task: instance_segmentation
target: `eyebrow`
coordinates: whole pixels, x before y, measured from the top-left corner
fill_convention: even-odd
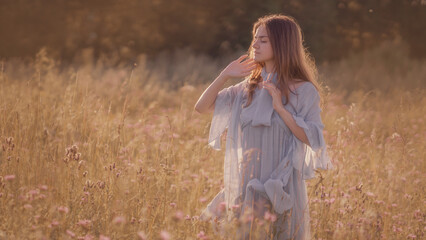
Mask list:
[[[264,37],[268,38],[268,36],[256,36],[253,38],[264,38]]]

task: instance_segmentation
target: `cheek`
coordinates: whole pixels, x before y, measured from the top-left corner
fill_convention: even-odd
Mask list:
[[[267,51],[271,57],[273,54],[272,46],[270,45],[268,45],[267,48],[268,49]]]

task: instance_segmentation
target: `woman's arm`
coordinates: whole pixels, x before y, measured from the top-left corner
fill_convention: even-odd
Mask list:
[[[194,108],[197,112],[201,113],[205,113],[210,112],[214,110],[214,104],[217,96],[219,92],[225,83],[229,78],[237,77],[244,77],[250,74],[252,70],[256,68],[257,64],[255,63],[253,59],[248,59],[243,61],[248,55],[244,54],[237,59],[231,62],[220,74],[201,95]]]
[[[298,126],[291,113],[287,111],[284,107],[281,107],[277,112],[294,135],[301,141],[309,146],[311,146],[307,136],[303,128]]]
[[[201,113],[212,112],[214,109],[214,104],[218,93],[229,78],[229,77],[222,72],[219,75],[202,94],[196,104],[194,108],[197,112]]]

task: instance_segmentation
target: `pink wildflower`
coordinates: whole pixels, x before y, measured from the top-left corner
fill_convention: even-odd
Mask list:
[[[67,207],[63,206],[60,206],[56,209],[60,212],[65,213],[65,214],[69,212],[69,209]]]
[[[126,223],[126,219],[122,216],[117,216],[113,219],[113,223],[116,224],[124,224]]]
[[[177,211],[176,211],[172,218],[174,219],[172,220],[178,221],[183,220],[184,216],[183,212],[179,210]]]
[[[80,220],[77,224],[86,229],[89,229],[91,224],[91,220],[83,219],[85,220]]]
[[[276,215],[267,211],[266,213],[265,211],[264,219],[267,221],[275,222],[277,219]]]
[[[226,209],[226,202],[221,202],[218,207],[218,211],[221,212],[225,211]]]
[[[75,233],[74,233],[70,230],[66,230],[66,232],[69,236],[74,238],[75,237]]]
[[[101,234],[100,233],[99,240],[110,240],[110,238]]]
[[[80,240],[92,240],[95,238],[93,237],[95,236],[88,234],[87,235],[79,237],[77,238]]]
[[[171,238],[170,234],[166,231],[164,230],[163,229],[160,233],[160,238],[163,240],[170,240]]]
[[[28,210],[33,209],[32,205],[30,204],[25,204],[23,207]]]
[[[4,180],[9,181],[14,180],[15,179],[15,175],[6,175],[5,177],[4,175]]]
[[[59,225],[59,222],[57,220],[53,220],[50,225],[50,227],[55,227]]]
[[[204,231],[201,231],[197,234],[197,238],[205,240],[209,238],[206,236]]]
[[[366,192],[366,195],[370,197],[374,197],[375,195],[371,192]]]
[[[137,234],[137,236],[138,236],[140,240],[147,240],[147,238],[144,232],[143,231],[139,231]]]

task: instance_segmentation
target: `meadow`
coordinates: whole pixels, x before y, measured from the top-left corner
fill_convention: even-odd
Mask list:
[[[10,60],[1,62],[0,91],[0,239],[219,239],[209,224],[199,220],[198,215],[223,186],[223,151],[216,151],[206,146],[212,114],[201,115],[194,111],[194,104],[203,91],[233,56],[219,60],[195,54],[188,50],[178,51],[172,55],[160,55],[154,62],[141,55],[133,66],[122,65],[108,66],[109,59],[93,61],[89,50],[81,55],[81,65],[62,68],[42,49],[33,61]],[[426,160],[426,62],[408,58],[406,48],[400,43],[388,43],[374,50],[356,54],[338,62],[318,64],[320,78],[325,90],[322,117],[325,127],[324,135],[335,170],[317,172],[317,178],[307,181],[313,239],[424,239],[426,228]],[[226,85],[241,81],[236,79]]]

